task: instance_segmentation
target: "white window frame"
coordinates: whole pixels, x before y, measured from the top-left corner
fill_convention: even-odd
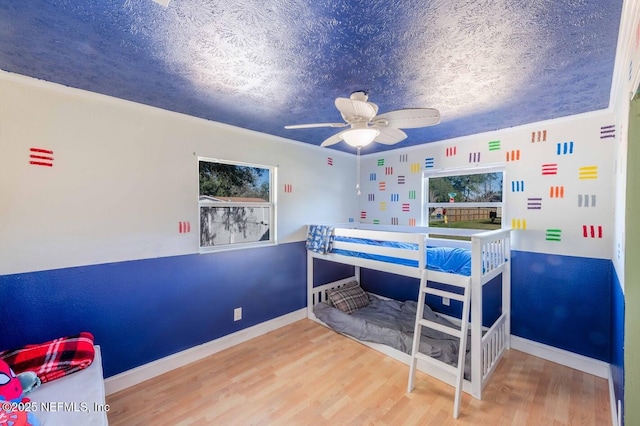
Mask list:
[[[200,253],[206,253],[269,246],[273,246],[277,244],[277,173],[278,167],[261,164],[228,160],[206,157],[197,157],[198,193],[198,244]],[[200,162],[209,162],[239,166],[265,169],[269,170],[269,184],[270,202],[258,203],[260,202],[232,202],[200,201],[199,172]],[[200,240],[201,226],[201,207],[220,207],[224,208],[235,207],[250,207],[269,208],[269,240],[265,241],[260,241],[224,244],[203,247]]]
[[[422,198],[423,200],[421,214],[421,220],[422,226],[429,227],[429,209],[441,207],[444,208],[470,208],[477,207],[500,208],[501,214],[501,220],[500,229],[505,229],[506,205],[505,201],[506,195],[506,169],[504,165],[489,165],[483,166],[433,170],[424,170],[422,178]],[[495,173],[496,172],[502,173],[502,202],[453,202],[433,203],[429,202],[429,178],[433,178],[479,174]]]

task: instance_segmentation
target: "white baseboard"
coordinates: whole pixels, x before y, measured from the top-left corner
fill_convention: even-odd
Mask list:
[[[204,358],[231,347],[272,331],[307,317],[307,309],[304,308],[282,316],[239,331],[220,338],[188,349],[151,362],[105,379],[105,393],[109,395],[175,369]]]
[[[608,363],[547,345],[512,335],[511,338],[511,348],[523,352],[533,355],[540,358],[600,377],[605,379],[609,379],[610,371],[610,367]]]
[[[613,379],[611,365],[609,368],[608,383],[609,381],[610,406],[612,419],[612,426],[622,426],[621,412],[621,408],[620,401],[617,401],[616,398]]]

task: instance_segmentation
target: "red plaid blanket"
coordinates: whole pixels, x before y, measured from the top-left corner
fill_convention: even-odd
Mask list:
[[[93,361],[95,353],[94,346],[94,336],[88,332],[81,332],[80,334],[61,338],[40,344],[29,345],[11,350],[0,352],[0,356],[13,370],[17,374],[26,371],[34,371],[43,383],[54,380],[88,367]]]

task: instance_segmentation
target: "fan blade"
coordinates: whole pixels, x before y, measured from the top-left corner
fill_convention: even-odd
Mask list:
[[[361,117],[368,121],[374,117],[375,117],[378,109],[377,105],[370,102],[355,99],[343,98],[338,97],[335,101],[335,106],[340,112],[343,118],[347,120],[353,117]]]
[[[396,128],[390,127],[375,127],[381,132],[374,140],[374,141],[382,144],[391,145],[399,142],[403,140],[407,137],[406,133]]]
[[[289,125],[285,126],[285,129],[300,129],[309,128],[330,127],[335,127],[333,128],[341,127],[345,127],[349,125],[346,123],[311,123],[313,124],[309,124]]]
[[[342,135],[346,130],[338,133],[328,138],[324,141],[322,142],[321,147],[325,147],[333,145],[342,141]]]
[[[427,108],[408,108],[387,112],[376,117],[374,121],[378,126],[384,126],[384,124],[379,122],[380,118],[387,121],[386,127],[399,128],[415,128],[431,126],[440,123],[440,114],[437,109]]]

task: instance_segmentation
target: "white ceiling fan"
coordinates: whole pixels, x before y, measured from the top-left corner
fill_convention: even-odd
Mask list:
[[[377,115],[378,105],[368,101],[368,96],[365,92],[359,91],[351,94],[349,98],[336,98],[335,104],[345,123],[316,123],[284,126],[288,129],[296,129],[326,127],[351,127],[330,137],[322,142],[321,146],[326,147],[337,143],[343,140],[355,148],[361,148],[374,141],[382,144],[393,145],[403,140],[408,136],[401,129],[426,127],[438,124],[441,120],[438,110],[430,108],[414,108],[400,109]]]

